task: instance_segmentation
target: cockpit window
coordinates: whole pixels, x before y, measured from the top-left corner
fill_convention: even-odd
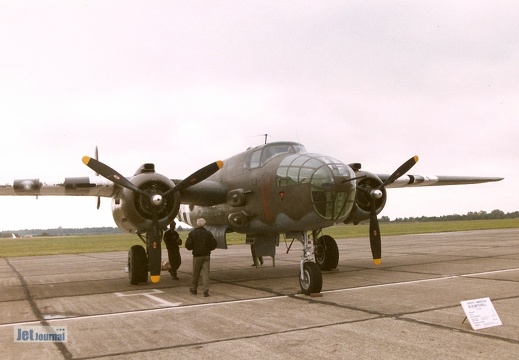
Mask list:
[[[296,143],[288,142],[284,143],[278,142],[280,143],[275,143],[267,144],[254,150],[247,154],[247,158],[245,162],[245,168],[251,169],[261,167],[265,165],[269,161],[275,157],[281,154],[288,154],[293,153],[295,154],[307,152],[303,145]]]
[[[282,154],[294,152],[292,147],[290,145],[286,144],[278,144],[280,145],[276,145],[266,146],[263,150],[263,151],[261,159],[261,165],[263,165],[267,162],[272,158],[280,154]]]
[[[250,164],[249,168],[256,168],[260,166],[261,152],[263,151],[259,150],[257,150],[252,153],[252,156],[250,160]]]

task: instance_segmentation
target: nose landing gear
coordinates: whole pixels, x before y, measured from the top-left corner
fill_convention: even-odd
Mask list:
[[[313,251],[313,245],[310,240],[307,232],[303,232],[301,236],[297,238],[303,245],[303,256],[300,263],[300,274],[299,281],[301,290],[303,294],[308,295],[315,293],[320,293],[322,286],[322,274],[320,268],[315,262]]]

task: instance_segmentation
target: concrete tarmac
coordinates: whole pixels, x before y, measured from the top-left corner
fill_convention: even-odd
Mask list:
[[[173,280],[165,271],[159,284],[130,286],[126,272],[127,252],[120,252],[10,258],[0,258],[0,346],[3,358],[94,359],[317,359],[345,358],[356,359],[517,359],[519,348],[519,229],[511,229],[383,237],[383,261],[379,267],[372,264],[368,238],[337,240],[340,252],[339,266],[335,271],[323,272],[323,289],[320,297],[300,295],[298,276],[302,246],[295,241],[288,255],[283,241],[278,248],[274,268],[269,257],[261,267],[253,268],[249,245],[232,246],[227,250],[215,250],[212,257],[210,297],[189,294],[192,255],[185,249],[181,248],[182,260],[178,280]],[[459,302],[489,297],[502,324],[473,331]],[[19,328],[28,329],[49,326],[65,330],[66,342],[16,342]]]

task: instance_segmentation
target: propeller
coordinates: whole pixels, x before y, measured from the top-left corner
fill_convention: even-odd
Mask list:
[[[146,192],[135,186],[132,182],[112,168],[96,159],[85,156],[82,159],[83,163],[100,175],[120,186],[143,196],[149,200],[152,211],[152,228],[147,231],[147,248],[150,274],[150,278],[153,283],[157,283],[160,279],[161,263],[161,252],[162,230],[159,226],[158,209],[165,197],[174,192],[179,192],[186,189],[191,186],[198,183],[207,178],[223,167],[223,161],[217,161],[206,166],[196,171],[167,191],[163,194],[151,194]]]
[[[99,155],[98,148],[96,145],[95,150],[95,159],[98,160],[99,160]],[[101,204],[101,198],[99,195],[97,198],[97,209],[99,209]],[[97,173],[94,175],[99,176],[99,174]]]
[[[408,160],[395,171],[381,184],[376,188],[369,191],[369,190],[359,187],[359,189],[369,193],[371,200],[371,207],[369,228],[370,236],[370,243],[374,264],[379,266],[381,262],[381,237],[379,224],[376,211],[376,200],[380,199],[383,195],[383,189],[387,186],[392,184],[396,180],[412,168],[418,162],[418,156],[414,156]]]
[[[91,158],[87,156],[83,156],[82,161],[86,165],[100,175],[120,186],[128,189],[145,196],[149,194],[145,192],[137,187],[126,178],[115,170],[99,161],[95,159]]]
[[[196,184],[210,176],[223,167],[223,161],[217,161],[210,164],[198,170],[183,180],[174,187],[163,194],[164,197],[168,195],[173,192],[179,192],[191,186]]]

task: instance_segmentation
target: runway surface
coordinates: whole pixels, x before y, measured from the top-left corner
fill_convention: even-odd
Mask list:
[[[512,359],[519,353],[519,229],[383,237],[383,264],[377,268],[372,264],[368,239],[339,239],[340,261],[336,271],[323,272],[323,296],[306,296],[299,293],[298,273],[302,246],[295,242],[287,255],[284,242],[278,247],[274,268],[270,257],[262,267],[253,268],[249,246],[241,245],[214,251],[211,262],[211,297],[189,294],[191,256],[185,248],[181,249],[182,262],[177,282],[165,271],[159,284],[130,286],[126,272],[127,252],[119,252],[13,258],[0,258],[0,339],[2,358],[97,359],[258,359],[324,359],[331,358],[372,359]],[[460,301],[489,297],[503,325],[474,330],[466,319]],[[48,326],[66,328],[66,342],[45,343],[15,342],[17,327]]]

